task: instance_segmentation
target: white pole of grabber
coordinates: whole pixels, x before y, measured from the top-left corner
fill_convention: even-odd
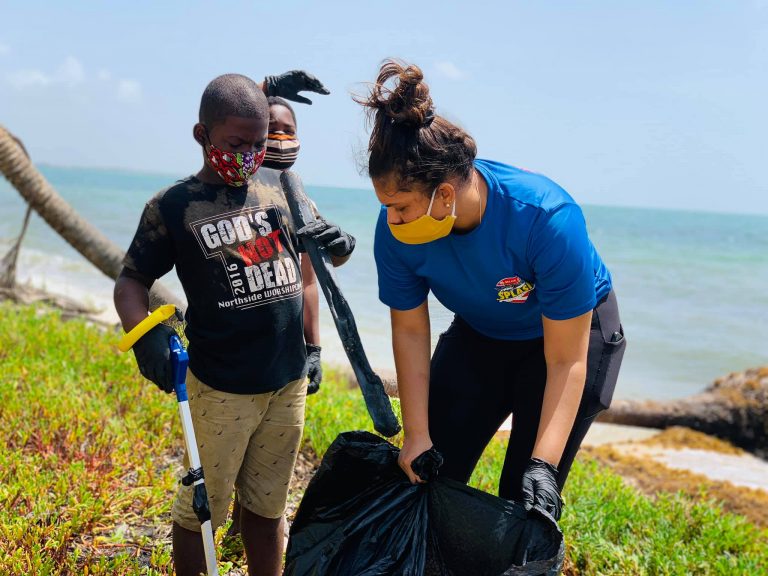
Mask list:
[[[172,368],[172,378],[180,415],[187,454],[190,466],[188,473],[182,480],[182,484],[191,486],[193,494],[192,507],[199,520],[202,520],[201,527],[208,576],[218,576],[210,510],[204,483],[204,476],[200,461],[189,405],[185,380],[189,361],[188,355],[179,336],[174,332],[169,338],[170,359]],[[157,325],[178,313],[174,305],[170,304],[161,306],[150,314],[121,338],[118,347],[123,353],[132,348],[134,344]]]
[[[195,470],[199,469],[201,466],[188,400],[178,401],[178,406],[189,463],[190,469]],[[218,576],[216,553],[211,521],[208,520],[201,524],[201,529],[204,547],[207,572],[209,576]],[[205,482],[203,478],[197,480],[193,483],[193,487]]]

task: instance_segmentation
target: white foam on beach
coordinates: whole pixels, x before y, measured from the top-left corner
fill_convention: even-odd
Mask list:
[[[104,321],[117,323],[119,319],[113,305],[111,297],[114,281],[96,270],[93,266],[85,262],[80,263],[56,254],[47,254],[22,248],[17,265],[17,282],[43,290],[49,293],[69,298],[89,308],[95,309]]]
[[[119,318],[113,304],[112,293],[115,281],[101,273],[81,256],[76,260],[57,254],[47,254],[35,249],[22,248],[17,265],[17,282],[40,289],[52,294],[66,297],[97,311],[95,315],[103,323],[118,324]],[[327,305],[321,295],[320,315],[322,354],[325,363],[344,369],[349,368],[349,362]],[[375,371],[384,377],[393,377],[394,368],[389,337],[388,314],[383,310],[382,318],[386,320],[385,334],[368,334],[361,332],[364,348]],[[184,302],[184,296],[178,286],[174,271],[162,279]],[[10,245],[3,242],[0,246],[0,255],[6,251]]]

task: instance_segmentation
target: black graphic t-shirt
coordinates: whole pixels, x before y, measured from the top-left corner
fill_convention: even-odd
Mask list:
[[[269,177],[273,171],[263,170],[245,186],[238,188],[205,184],[192,175],[156,195],[146,204],[136,233],[124,261],[125,267],[152,278],[159,278],[175,266],[188,301],[186,334],[189,341],[190,370],[201,380],[213,388],[232,393],[250,394],[274,391],[305,375],[306,356],[303,335],[303,293],[295,229],[278,180]]]

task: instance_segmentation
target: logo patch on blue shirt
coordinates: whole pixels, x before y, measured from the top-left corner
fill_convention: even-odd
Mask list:
[[[509,303],[525,303],[535,286],[531,283],[522,279],[518,276],[513,276],[499,280],[495,287],[497,291],[497,301]]]

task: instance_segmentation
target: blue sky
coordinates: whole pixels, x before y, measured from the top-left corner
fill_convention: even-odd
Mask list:
[[[349,96],[375,78],[381,59],[394,55],[422,66],[439,113],[464,126],[477,139],[481,156],[541,171],[562,184],[582,203],[768,213],[768,187],[765,177],[768,123],[768,0],[603,2],[588,1],[408,2],[172,2],[0,1],[0,122],[23,139],[35,161],[61,165],[116,167],[184,175],[197,170],[202,157],[191,136],[201,93],[207,82],[220,73],[239,72],[256,78],[298,67],[313,72],[333,91],[331,97],[311,96],[314,106],[296,106],[303,149],[296,167],[308,184],[369,187],[358,171],[358,159],[367,142],[363,114]]]

